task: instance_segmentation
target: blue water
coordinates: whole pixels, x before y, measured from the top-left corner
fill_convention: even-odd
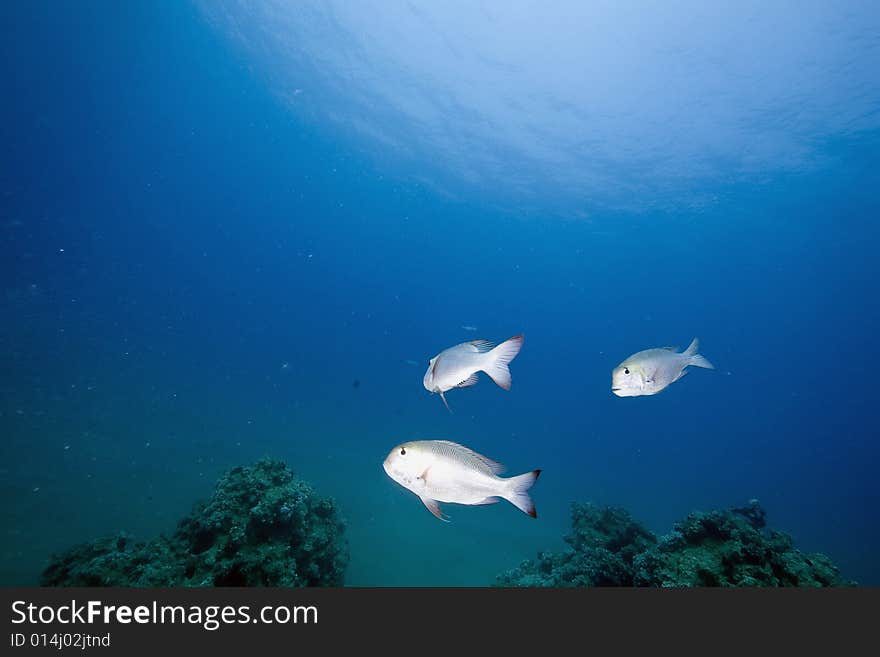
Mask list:
[[[372,12],[355,3],[301,5],[217,3],[7,3],[0,4],[0,144],[0,483],[0,584],[35,584],[52,551],[123,529],[144,539],[169,530],[225,469],[267,455],[280,458],[338,503],[348,522],[352,558],[345,582],[354,585],[482,585],[542,549],[560,549],[572,500],[624,506],[658,533],[693,509],[723,508],[760,498],[772,527],[791,532],[799,548],[827,553],[851,580],[880,585],[876,409],[878,353],[878,210],[880,198],[880,12],[870,3],[756,4],[733,16],[714,16],[710,5],[669,5],[666,21],[609,3],[584,8],[498,3],[384,5]],[[380,462],[396,443],[429,437],[456,440],[506,464],[510,472],[544,469],[532,493],[540,516],[534,521],[509,505],[444,508],[454,522],[441,523],[383,473]],[[452,414],[420,384],[428,359],[447,346],[477,337],[500,341],[522,331],[526,337],[507,393],[485,378],[475,387],[448,393]],[[687,345],[695,335],[717,371],[696,370],[658,396],[620,399],[610,393],[610,370],[630,354],[650,346]]]

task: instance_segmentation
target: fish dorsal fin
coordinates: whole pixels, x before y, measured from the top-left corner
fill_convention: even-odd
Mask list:
[[[475,372],[470,376],[455,386],[459,388],[464,388],[472,386],[478,384],[478,372]]]
[[[502,464],[472,450],[458,443],[452,441],[442,440],[438,440],[437,443],[448,447],[455,451],[462,453],[468,457],[484,465],[494,474],[500,474],[505,470],[505,466]]]
[[[436,517],[441,520],[445,522],[449,522],[448,517],[444,515],[440,508],[439,503],[435,500],[424,497],[419,497],[427,509]]]
[[[467,342],[474,347],[476,351],[480,353],[484,353],[492,350],[496,346],[493,342],[486,340],[477,340]]]

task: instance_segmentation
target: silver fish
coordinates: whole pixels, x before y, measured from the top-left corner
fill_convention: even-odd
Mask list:
[[[675,347],[654,348],[638,352],[629,357],[612,371],[612,392],[619,397],[630,397],[657,394],[688,373],[686,367],[693,366],[710,369],[715,368],[706,358],[698,353],[699,347],[699,340],[695,337],[689,347],[683,353],[676,352]]]
[[[425,440],[402,443],[391,450],[383,464],[383,468],[390,478],[418,496],[431,513],[441,520],[447,520],[439,506],[440,502],[456,503],[466,505],[487,505],[505,499],[533,518],[537,517],[536,509],[528,493],[542,470],[536,470],[513,477],[505,478],[497,475],[504,470],[502,465],[460,444],[444,440]]]
[[[424,376],[423,385],[430,393],[438,393],[449,411],[449,407],[444,393],[453,388],[463,388],[475,385],[478,381],[478,373],[482,371],[489,375],[501,389],[509,390],[511,386],[511,377],[508,365],[519,352],[523,343],[523,335],[517,335],[498,345],[485,340],[475,340],[459,344],[443,351],[429,361],[429,366]]]

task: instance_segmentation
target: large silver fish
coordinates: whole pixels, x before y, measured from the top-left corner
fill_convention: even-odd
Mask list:
[[[674,347],[655,348],[637,352],[629,357],[612,371],[612,392],[619,397],[627,397],[657,394],[682,377],[687,373],[686,367],[693,366],[710,369],[715,368],[705,357],[698,353],[699,347],[699,340],[695,337],[689,347],[683,353],[676,352]]]
[[[383,464],[384,469],[390,478],[418,496],[431,513],[441,520],[447,520],[440,508],[439,503],[444,502],[472,505],[487,505],[505,499],[533,518],[538,516],[528,492],[542,470],[536,470],[513,477],[505,478],[497,476],[503,469],[502,465],[460,444],[444,440],[424,440],[404,443],[391,450]]]
[[[523,335],[517,335],[496,346],[491,342],[484,340],[475,340],[459,344],[443,351],[429,361],[429,366],[424,376],[423,383],[425,388],[432,393],[439,393],[444,405],[449,409],[444,393],[453,388],[463,388],[475,385],[478,381],[478,373],[482,371],[489,375],[501,389],[509,390],[511,386],[511,376],[508,365],[519,352],[523,343]]]

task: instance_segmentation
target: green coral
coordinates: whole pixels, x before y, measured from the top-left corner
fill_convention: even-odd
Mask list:
[[[763,513],[743,513],[750,508],[725,511],[694,512],[674,526],[673,532],[661,539],[655,549],[636,558],[636,585],[672,587],[713,586],[752,586],[839,586],[852,584],[841,578],[838,568],[823,554],[806,555],[794,548],[791,536],[777,531],[763,532]],[[749,505],[760,509],[756,500]]]
[[[501,575],[496,579],[496,584],[502,586],[633,586],[633,560],[641,552],[656,543],[656,537],[633,519],[625,509],[613,507],[601,507],[587,503],[573,503],[572,508],[572,532],[564,538],[572,549],[562,554],[540,553],[536,560],[525,561],[516,568]]]
[[[296,477],[282,461],[264,459],[249,467],[235,467],[220,479],[211,498],[196,505],[191,513],[180,521],[174,533],[148,542],[134,542],[125,534],[104,538],[76,547],[54,558],[42,575],[41,585],[48,586],[337,586],[342,584],[348,560],[348,546],[344,536],[345,526],[332,499],[319,496],[310,485]]]
[[[577,503],[572,505],[572,533],[565,538],[571,549],[561,554],[543,553],[496,577],[497,586],[646,586],[669,587],[724,586],[845,586],[854,584],[843,578],[829,558],[821,554],[805,554],[794,548],[791,537],[781,532],[765,529],[765,512],[756,499],[745,506],[724,511],[694,512],[675,525],[671,533],[659,539],[631,519],[625,510]]]

